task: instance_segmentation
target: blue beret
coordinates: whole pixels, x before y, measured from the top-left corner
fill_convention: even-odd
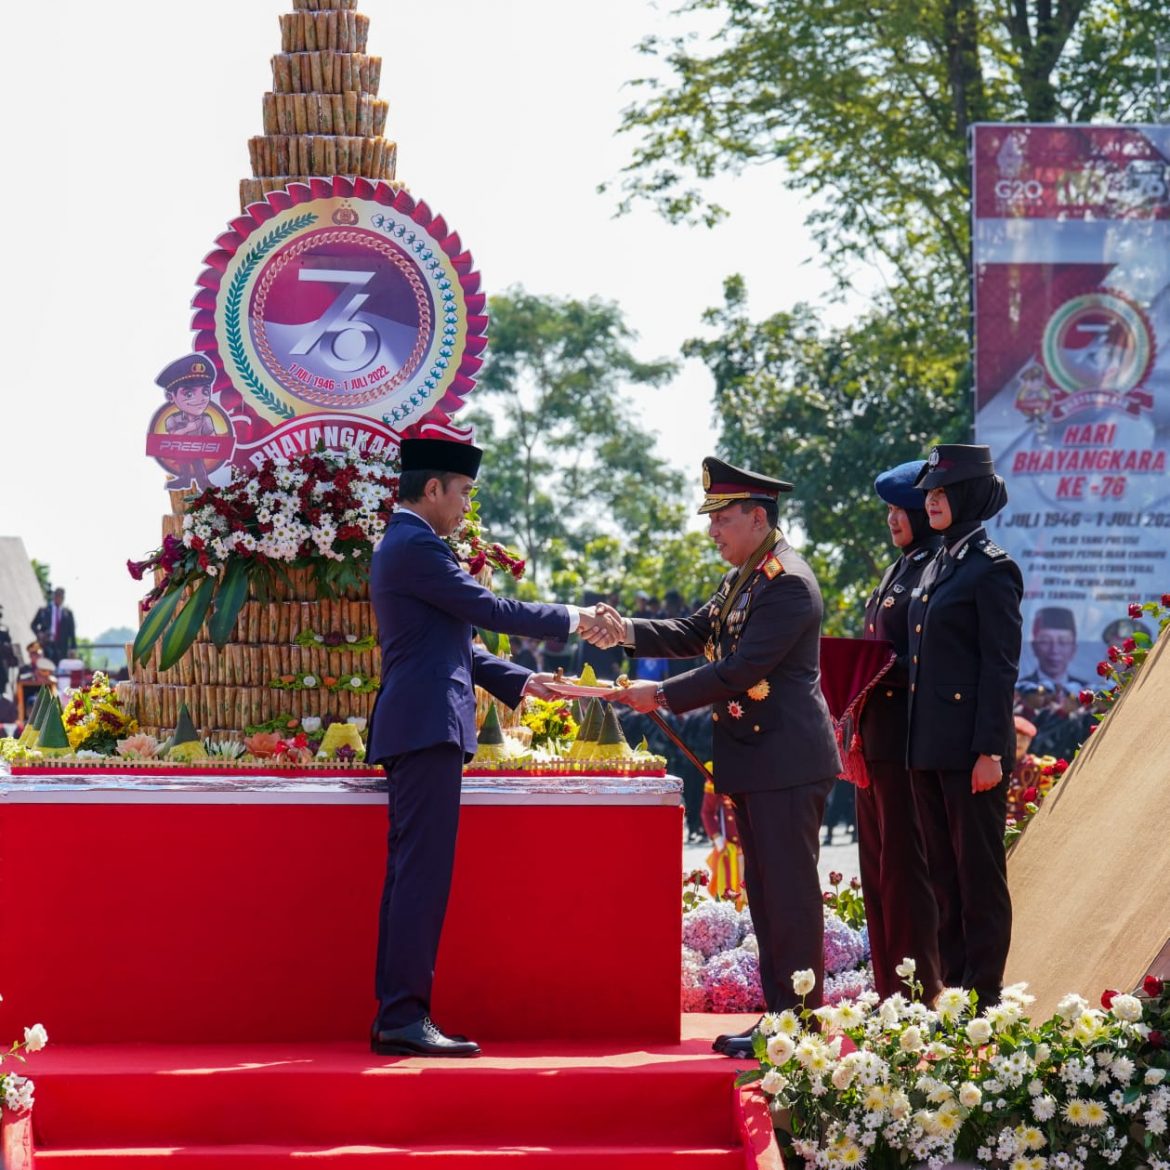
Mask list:
[[[903,463],[878,475],[875,481],[875,489],[880,498],[886,503],[908,510],[925,510],[925,490],[914,486],[915,481],[926,467],[926,461],[920,459]]]

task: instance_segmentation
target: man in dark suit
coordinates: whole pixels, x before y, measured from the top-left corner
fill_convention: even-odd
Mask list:
[[[709,458],[702,463],[705,498],[699,513],[710,515],[709,532],[723,558],[733,566],[710,601],[689,617],[674,619],[626,619],[626,645],[639,656],[690,657],[705,653],[707,663],[662,682],[638,681],[615,697],[642,712],[662,708],[679,713],[712,704],[714,790],[732,796],[743,848],[748,902],[759,946],[761,983],[769,1012],[799,1005],[791,977],[799,970],[811,970],[814,982],[804,1002],[818,1007],[823,989],[823,910],[818,869],[819,831],[825,802],[841,764],[830,717],[820,686],[819,653],[822,600],[813,572],[777,529],[779,495],[793,485]],[[751,1054],[751,1032],[716,1039],[716,1050],[738,1058]]]
[[[931,1002],[942,986],[939,972],[937,914],[906,761],[909,642],[907,611],[912,592],[942,541],[929,526],[922,492],[912,486],[925,464],[917,459],[879,474],[874,489],[887,506],[887,524],[893,543],[901,552],[887,570],[866,604],[863,638],[888,641],[898,658],[866,699],[858,725],[869,785],[856,791],[860,870],[876,990],[883,999],[907,989],[895,969],[906,958],[914,959],[925,1002]]]
[[[45,653],[55,664],[69,655],[76,645],[75,623],[72,611],[64,605],[65,589],[58,587],[53,593],[51,602],[37,611],[31,627]]]
[[[376,973],[378,1013],[371,1032],[371,1048],[375,1053],[433,1056],[475,1056],[479,1046],[465,1038],[445,1035],[430,1019],[430,994],[454,860],[463,765],[475,752],[477,742],[474,686],[479,685],[513,708],[526,692],[549,698],[540,676],[472,645],[473,628],[538,638],[565,638],[576,628],[586,635],[598,623],[594,612],[561,605],[528,604],[496,596],[466,573],[443,538],[454,532],[467,512],[482,453],[471,445],[431,439],[407,439],[402,441],[398,507],[372,560],[371,596],[378,624],[382,659],[382,683],[371,719],[368,759],[384,765],[388,777],[390,822],[387,871],[381,904]]]

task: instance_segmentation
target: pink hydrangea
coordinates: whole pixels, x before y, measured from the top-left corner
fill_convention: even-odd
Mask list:
[[[733,904],[720,901],[705,901],[683,915],[683,943],[707,958],[736,946],[740,939],[740,918]]]
[[[764,1005],[759,973],[758,957],[741,946],[729,951],[718,954],[708,960],[703,973],[703,979],[712,1012],[724,1013],[762,1011]]]

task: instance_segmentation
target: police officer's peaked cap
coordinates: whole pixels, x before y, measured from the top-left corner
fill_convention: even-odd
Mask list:
[[[466,443],[442,439],[420,438],[404,438],[401,442],[401,468],[402,472],[419,471],[450,472],[467,476],[473,479],[477,477],[483,453],[479,447]]]
[[[780,493],[793,490],[793,484],[736,467],[713,457],[706,457],[701,465],[705,498],[698,512],[704,514],[714,512],[740,500],[776,501]]]
[[[175,389],[184,384],[213,384],[217,373],[212,362],[205,355],[197,354],[185,356],[169,364],[155,379],[157,385],[168,391]]]
[[[879,474],[875,480],[875,491],[885,503],[907,510],[925,510],[925,499],[922,489],[914,485],[926,466],[926,461],[921,459],[902,463]]]
[[[972,479],[987,477],[996,474],[989,447],[984,445],[942,444],[933,447],[922,471],[915,482],[917,488],[927,490]]]

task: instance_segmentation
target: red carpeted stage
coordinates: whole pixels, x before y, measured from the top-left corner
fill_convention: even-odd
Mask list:
[[[0,1035],[42,1021],[52,1043],[28,1062],[38,1090],[31,1127],[8,1118],[5,1170],[30,1170],[25,1148],[35,1144],[37,1166],[276,1167],[318,1161],[386,1168],[424,1157],[441,1166],[504,1155],[532,1166],[662,1166],[677,1159],[714,1166],[779,1165],[763,1105],[732,1087],[738,1065],[709,1053],[710,1038],[730,1022],[706,1015],[680,1020],[680,809],[674,780],[558,778],[552,792],[529,780],[467,782],[452,901],[440,956],[434,1009],[442,1026],[476,1036],[486,1055],[469,1063],[371,1058],[364,1040],[373,1013],[372,960],[387,827],[384,794],[333,779],[255,781],[95,776],[12,781],[0,783],[0,943],[4,956]]]

